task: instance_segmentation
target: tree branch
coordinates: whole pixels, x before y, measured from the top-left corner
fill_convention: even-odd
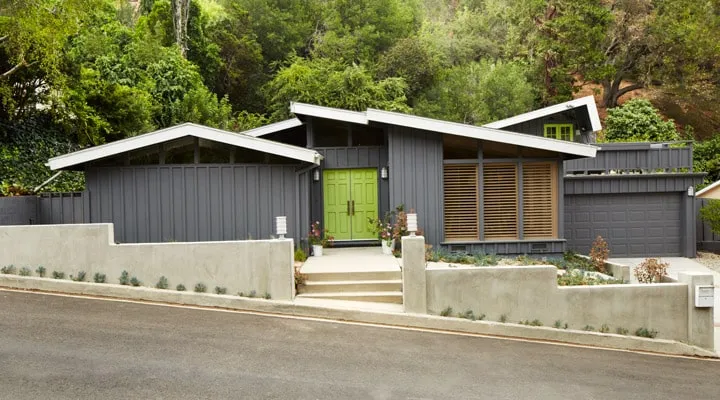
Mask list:
[[[21,62],[17,64],[7,71],[1,74],[0,73],[0,78],[5,78],[9,76],[21,68],[28,65],[27,64],[23,57]]]
[[[9,40],[9,35],[5,35],[5,36],[0,37],[0,43],[1,43],[7,40],[8,38]]]
[[[640,83],[636,83],[622,88],[617,91],[617,98],[618,98],[627,93],[644,87],[644,85]]]

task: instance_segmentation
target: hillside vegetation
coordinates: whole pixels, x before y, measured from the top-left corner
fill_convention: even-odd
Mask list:
[[[101,144],[188,121],[236,131],[287,118],[289,100],[357,110],[374,107],[478,125],[590,93],[595,95],[603,114],[633,97],[648,98],[661,112],[661,121],[671,119],[678,138],[707,139],[702,168],[717,168],[714,157],[720,124],[720,5],[714,1],[678,0],[207,0],[0,0],[0,180],[4,194],[28,191],[52,175],[43,164],[49,157],[85,146]],[[51,190],[81,189],[83,181],[71,173],[46,187]]]

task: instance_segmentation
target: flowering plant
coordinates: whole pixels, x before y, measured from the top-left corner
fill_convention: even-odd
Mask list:
[[[333,236],[330,236],[327,229],[321,229],[319,221],[317,221],[311,225],[311,230],[309,233],[309,240],[311,245],[320,245],[323,247],[331,246],[334,240]]]
[[[382,220],[378,218],[368,218],[368,221],[371,226],[373,233],[378,236],[389,246],[391,245],[393,238],[393,228],[391,222],[390,222],[394,212],[387,212]]]

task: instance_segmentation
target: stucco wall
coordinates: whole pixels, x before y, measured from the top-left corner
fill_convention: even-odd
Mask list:
[[[275,299],[293,299],[293,243],[292,239],[280,240],[230,241],[220,242],[185,242],[130,244],[114,244],[113,224],[80,224],[75,225],[7,226],[0,227],[0,266],[13,265],[18,269],[26,266],[34,270],[41,265],[46,267],[48,277],[55,270],[65,272],[66,276],[75,275],[80,271],[86,271],[89,282],[97,271],[106,275],[109,283],[117,283],[123,269],[143,282],[143,286],[154,286],[162,275],[168,278],[171,290],[181,283],[191,292],[197,283],[203,282],[211,293],[215,286],[226,287],[228,295],[255,290],[258,296],[268,293]]]

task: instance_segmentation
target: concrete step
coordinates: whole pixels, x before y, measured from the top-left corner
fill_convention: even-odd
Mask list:
[[[326,299],[335,300],[360,301],[402,304],[402,292],[389,291],[391,292],[338,292],[316,293],[305,293],[297,295],[296,297],[301,298]]]
[[[315,281],[307,280],[304,287],[300,289],[300,293],[321,293],[344,292],[387,292],[402,291],[402,279],[392,279],[390,280],[354,280],[332,281]]]
[[[397,280],[402,279],[401,273],[398,269],[397,271],[358,271],[336,272],[311,272],[309,273],[303,272],[307,281],[319,282],[324,281],[359,281],[382,280]]]

